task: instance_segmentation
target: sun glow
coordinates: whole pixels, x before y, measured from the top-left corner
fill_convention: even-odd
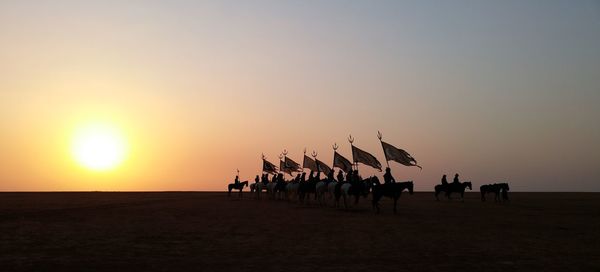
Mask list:
[[[126,139],[121,132],[116,126],[104,123],[94,123],[82,126],[76,130],[72,142],[72,153],[75,160],[78,164],[88,169],[96,171],[105,171],[114,169],[120,165],[126,158],[128,148]]]

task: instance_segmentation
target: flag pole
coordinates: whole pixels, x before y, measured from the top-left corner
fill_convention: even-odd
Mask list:
[[[336,152],[338,148],[337,143],[334,143],[334,145],[332,145],[334,152],[334,154],[332,162],[332,170],[334,173],[335,175],[335,152]]]
[[[356,169],[354,170],[358,171],[358,163],[354,157],[354,150],[353,145],[354,139],[351,135],[350,133],[348,140],[351,144],[352,149],[353,165]]]
[[[306,172],[305,171],[305,161],[304,157],[306,156],[306,146],[303,151],[304,155],[303,159],[302,162],[303,160],[302,169],[302,173]]]
[[[386,160],[386,163],[388,168],[390,167],[389,164],[389,160],[387,156],[387,154],[383,145],[382,138],[382,134],[379,130],[377,134],[379,140],[380,140],[381,145],[384,152],[384,156]]]
[[[317,153],[314,149],[311,154],[311,155],[313,158],[315,162],[315,164],[317,167],[317,172],[320,173],[320,169],[319,164],[316,158],[318,154]]]

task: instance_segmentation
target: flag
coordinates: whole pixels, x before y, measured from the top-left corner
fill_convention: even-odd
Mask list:
[[[291,170],[295,172],[297,171],[301,171],[301,169],[300,164],[297,163],[288,157],[285,157],[285,164],[286,168]]]
[[[318,171],[317,165],[315,161],[309,157],[305,155],[304,154],[303,167],[301,168],[307,168],[313,171]]]
[[[280,161],[280,169],[281,171],[290,175],[292,175],[293,169],[287,167],[285,163],[285,161],[281,160]]]
[[[291,159],[287,157],[285,157],[285,160],[281,160],[280,163],[280,170],[291,175],[294,172],[300,171],[300,165]]]
[[[332,170],[331,168],[321,161],[317,159],[316,162],[317,166],[318,166],[317,168],[326,175],[329,175]]]
[[[395,161],[406,166],[416,166],[422,169],[422,167],[418,165],[417,166],[417,162],[409,153],[402,149],[397,148],[387,143],[382,141],[382,146],[384,150],[385,156],[388,161],[390,160]]]
[[[352,163],[347,159],[335,151],[334,150],[334,154],[333,167],[337,167],[339,168],[346,173],[347,173],[352,170]]]
[[[269,173],[272,174],[277,174],[277,167],[273,164],[265,159],[263,159],[263,172]]]
[[[367,152],[360,149],[355,146],[352,145],[352,150],[353,158],[354,162],[359,162],[377,169],[381,171],[381,164],[374,156]]]

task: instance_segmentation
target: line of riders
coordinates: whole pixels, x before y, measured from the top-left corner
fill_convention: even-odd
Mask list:
[[[260,199],[262,191],[266,191],[270,199],[286,199],[290,201],[296,197],[300,203],[310,202],[311,194],[321,205],[325,205],[325,196],[333,200],[336,207],[340,207],[340,200],[343,200],[344,208],[348,208],[347,199],[354,197],[354,204],[358,203],[360,196],[367,197],[369,193],[373,193],[372,202],[373,208],[379,212],[379,202],[383,196],[394,199],[394,214],[397,210],[397,202],[404,189],[413,195],[414,181],[396,182],[391,173],[391,169],[387,167],[383,176],[384,181],[382,185],[376,175],[362,180],[357,169],[349,171],[345,176],[341,169],[334,179],[334,171],[330,171],[326,178],[321,179],[321,172],[310,171],[308,179],[305,172],[298,173],[293,180],[286,181],[282,173],[276,174],[269,181],[269,174],[256,175],[254,183],[249,185],[247,180],[241,183],[237,175],[233,184],[229,184],[228,190],[229,196],[234,188],[239,190],[240,197],[244,187],[250,187],[251,193],[255,193],[257,198]],[[471,182],[460,182],[459,175],[455,174],[453,182],[448,184],[446,174],[442,176],[441,184],[435,186],[435,196],[437,201],[439,193],[444,192],[447,198],[452,200],[451,193],[459,193],[463,202],[465,189],[473,190]],[[507,183],[496,183],[494,184],[484,185],[480,187],[482,201],[485,201],[485,195],[489,193],[495,193],[495,201],[508,200],[508,192],[509,188]]]

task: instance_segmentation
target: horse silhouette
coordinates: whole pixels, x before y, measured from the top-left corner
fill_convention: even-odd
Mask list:
[[[480,186],[481,198],[482,202],[486,200],[485,196],[489,193],[494,193],[495,197],[494,198],[495,202],[501,202],[504,200],[508,200],[508,194],[509,188],[508,183],[495,183],[493,184],[489,184]]]
[[[440,201],[438,196],[440,192],[445,192],[445,194],[448,199],[452,199],[451,196],[452,193],[460,193],[461,197],[461,200],[464,201],[464,193],[467,187],[470,190],[472,190],[472,183],[470,182],[464,182],[460,183],[450,183],[446,185],[440,184],[435,186],[435,194],[436,200]]]
[[[343,182],[340,186],[336,187],[335,194],[335,206],[339,207],[340,198],[343,198],[344,204],[344,208],[348,208],[347,202],[347,198],[354,197],[355,201],[354,202],[355,206],[358,203],[360,196],[367,197],[373,184],[372,177],[365,179],[363,179],[357,182]]]
[[[228,185],[228,196],[230,196],[233,189],[235,189],[239,190],[239,195],[240,199],[242,196],[242,192],[243,188],[248,186],[248,181],[244,181],[237,184],[236,183],[232,183]]]
[[[409,194],[413,195],[414,184],[412,181],[393,183],[389,183],[381,184],[376,176],[373,180],[374,187],[373,188],[373,196],[372,200],[373,208],[376,208],[378,214],[380,212],[379,203],[380,199],[384,196],[392,198],[394,201],[394,206],[393,210],[395,214],[397,211],[397,202],[401,194],[404,190],[408,190]]]

